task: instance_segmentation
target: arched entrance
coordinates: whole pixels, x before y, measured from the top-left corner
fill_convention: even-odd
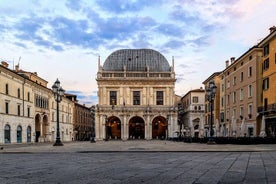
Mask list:
[[[38,113],[35,117],[35,142],[38,142],[39,140],[40,134],[41,136],[40,127],[40,116]]]
[[[159,117],[155,117],[152,122],[152,139],[165,139],[167,134],[167,123],[166,118],[165,118],[161,116],[157,116]]]
[[[36,114],[35,119],[35,131],[36,135],[35,138],[35,142],[45,142],[46,140],[46,135],[47,135],[49,130],[47,130],[48,125],[49,126],[48,122],[48,118],[47,115],[44,115],[41,120],[41,116],[40,114]]]
[[[4,133],[5,143],[11,143],[11,138],[10,140],[11,136],[10,138],[10,130],[11,132],[10,127],[9,125],[5,125],[5,132]]]
[[[22,143],[22,128],[23,127],[19,126],[17,128],[17,143]]]
[[[136,117],[132,117],[129,121],[129,139],[144,139],[145,137],[145,124],[144,120],[140,117],[138,116],[134,116]]]
[[[110,139],[121,139],[121,122],[119,118],[115,116],[112,116],[108,118],[107,129],[107,137]]]
[[[27,128],[27,141],[28,143],[31,142],[31,127],[29,125]]]

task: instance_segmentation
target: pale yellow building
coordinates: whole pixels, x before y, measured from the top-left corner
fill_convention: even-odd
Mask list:
[[[220,117],[220,81],[220,76],[221,72],[215,72],[204,81],[203,83],[205,87],[205,91],[206,90],[208,86],[210,81],[213,80],[216,86],[217,87],[215,96],[213,101],[212,108],[212,112],[211,109],[211,104],[207,99],[205,95],[205,121],[204,128],[206,129],[205,132],[205,137],[206,137],[210,135],[211,117],[212,114],[212,128],[214,133],[214,137],[216,135],[215,133],[217,132],[215,128],[218,126],[220,127],[221,125],[219,121]],[[206,92],[205,93],[206,95]]]
[[[178,130],[177,119],[177,110],[175,106],[175,83],[174,60],[171,66],[163,55],[157,51],[149,49],[123,49],[116,51],[109,55],[101,67],[100,58],[97,65],[99,65],[97,77],[99,103],[96,108],[95,117],[95,129],[96,139],[100,140],[107,139],[120,139],[124,140],[131,139],[158,139],[173,138]]]
[[[39,77],[35,72],[33,73],[20,70],[18,64],[13,71],[8,68],[8,64],[4,60],[0,66],[0,109],[0,143],[17,143],[40,142],[54,142],[56,135],[56,105],[54,100],[54,96],[51,89],[47,88],[47,81]],[[72,116],[73,116],[72,111],[73,102],[64,97],[60,105],[60,123],[61,141],[71,141],[73,135]]]

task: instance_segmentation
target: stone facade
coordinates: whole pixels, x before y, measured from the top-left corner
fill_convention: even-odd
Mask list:
[[[7,63],[3,61],[0,66],[0,140],[0,144],[9,143],[21,143],[44,142],[54,142],[56,135],[56,103],[51,89],[47,88],[47,81],[41,78],[35,73],[21,71],[17,65],[15,70],[9,69]],[[60,123],[61,141],[71,141],[73,131],[72,120],[72,115],[73,103],[68,99],[64,98],[60,104]]]
[[[206,132],[204,127],[205,123],[205,117],[204,119],[205,113],[205,90],[201,88],[199,89],[191,90],[183,96],[181,100],[183,108],[184,116],[183,114],[184,128],[184,136],[188,136],[200,138],[203,138],[205,134],[204,133]]]
[[[159,52],[148,49],[124,49],[113,52],[107,59],[102,67],[100,64],[100,58],[98,62],[99,67],[97,76],[98,90],[98,95],[99,103],[95,110],[95,129],[96,139],[100,140],[107,139],[120,139],[124,140],[131,139],[159,139],[172,138],[176,136],[177,126],[177,112],[175,106],[175,98],[174,89],[176,80],[174,71],[173,60],[171,67],[165,58]]]

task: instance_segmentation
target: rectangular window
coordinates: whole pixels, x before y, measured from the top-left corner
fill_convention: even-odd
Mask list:
[[[9,103],[7,101],[5,104],[5,108],[6,114],[9,114]]]
[[[30,107],[28,107],[27,110],[27,116],[30,117]]]
[[[243,100],[244,96],[244,92],[243,89],[240,89],[240,100]]]
[[[110,105],[117,105],[117,91],[110,91]]]
[[[233,115],[235,119],[236,117],[236,109],[234,107],[233,111]]]
[[[243,118],[244,116],[244,109],[242,105],[240,108],[240,117]]]
[[[252,117],[253,108],[252,110],[253,107],[252,104],[249,104],[248,107],[248,116],[250,120]]]
[[[269,54],[269,44],[268,44],[264,46],[263,52],[263,56],[265,56]]]
[[[230,95],[227,95],[227,105],[231,104],[230,103]]]
[[[9,87],[7,83],[6,86],[5,90],[6,94],[9,94]]]
[[[20,116],[20,105],[18,105],[17,108],[17,115]]]
[[[20,100],[20,89],[18,87],[18,95],[17,95]]]
[[[133,105],[140,105],[140,91],[133,91]]]
[[[251,77],[252,75],[252,69],[251,65],[248,69],[248,76]]]
[[[268,58],[264,61],[263,65],[263,69],[264,71],[269,69],[269,58]]]
[[[248,88],[248,98],[252,97],[252,85],[249,85]]]
[[[243,75],[244,77],[243,72],[241,72],[240,76],[240,80],[242,83],[243,79]]]
[[[227,84],[227,88],[230,88],[230,81],[228,79]]]
[[[263,89],[265,90],[269,89],[269,78],[267,78],[263,80]]]
[[[233,92],[233,103],[236,103],[236,92]]]
[[[223,108],[224,104],[224,97],[221,97],[221,105]]]
[[[222,84],[221,87],[222,92],[224,92],[224,84]]]
[[[233,85],[236,85],[236,76],[234,76],[233,81]]]
[[[157,91],[156,101],[156,105],[163,105],[164,104],[163,101],[163,91]]]
[[[28,92],[27,95],[27,100],[30,101],[30,92]]]
[[[220,121],[223,122],[224,122],[224,113],[222,111],[220,114]]]
[[[198,103],[198,97],[196,96],[195,95],[192,99],[193,103]]]

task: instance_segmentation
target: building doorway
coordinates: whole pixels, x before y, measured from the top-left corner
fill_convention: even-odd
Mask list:
[[[35,142],[39,142],[39,138],[41,134],[40,129],[40,116],[38,113],[35,117]]]
[[[121,122],[119,118],[115,116],[112,116],[108,118],[107,129],[107,137],[110,139],[121,139]]]
[[[29,125],[27,128],[27,143],[30,143],[31,141],[31,127]]]
[[[152,122],[152,139],[165,139],[167,136],[167,122],[166,118],[165,118],[161,116],[157,116],[159,117],[155,117]]]
[[[23,127],[19,126],[17,128],[17,143],[22,143],[22,128]]]
[[[11,129],[10,131],[10,126],[9,125],[5,125],[5,129],[4,133],[5,143],[11,143],[11,137],[10,133]]]
[[[136,117],[132,117],[129,122],[129,139],[144,139],[145,137],[145,124],[144,120],[140,117],[138,116],[134,116]]]

